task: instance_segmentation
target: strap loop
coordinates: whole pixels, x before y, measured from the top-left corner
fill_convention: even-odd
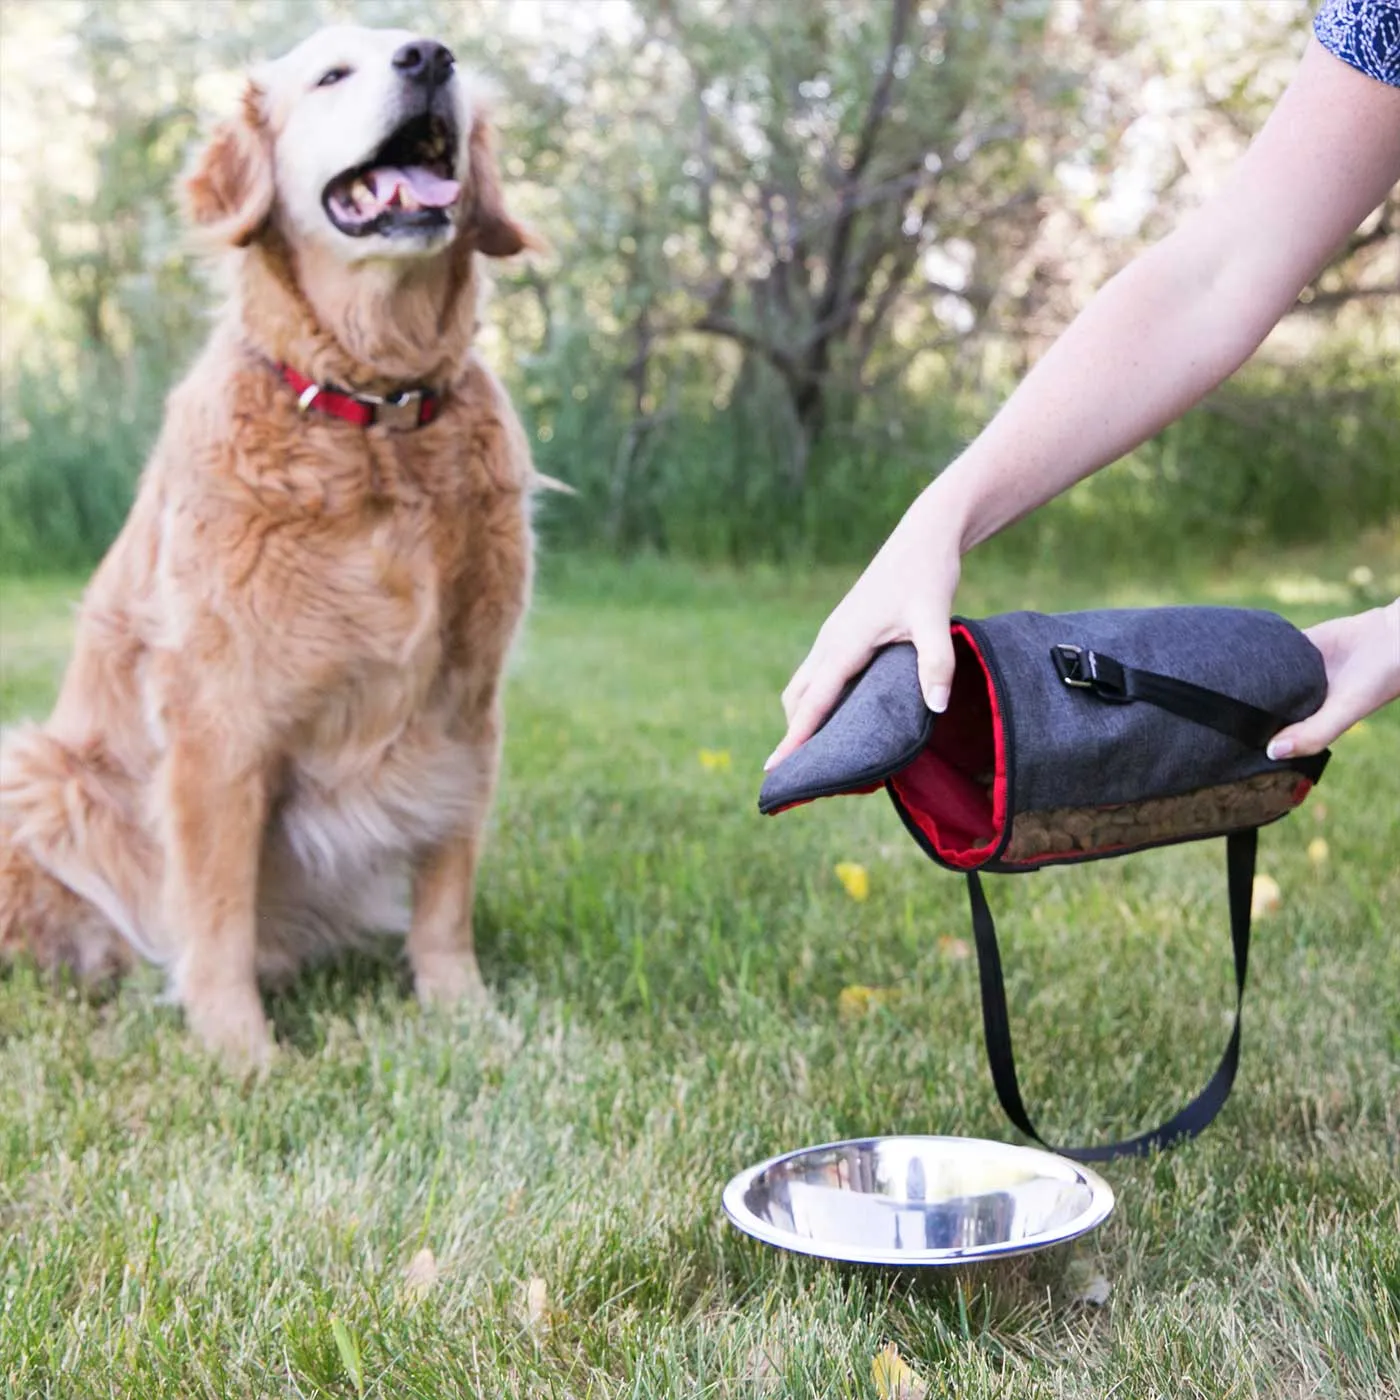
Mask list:
[[[1241,1019],[1251,927],[1251,899],[1257,852],[1257,828],[1231,834],[1227,839],[1227,858],[1230,920],[1236,983],[1235,1024],[1219,1066],[1202,1091],[1179,1112],[1156,1129],[1130,1139],[1096,1147],[1050,1148],[1065,1156],[1089,1163],[1127,1155],[1141,1156],[1173,1146],[1178,1141],[1198,1135],[1214,1119],[1229,1096],[1238,1068],[1241,1039]],[[1034,1141],[1048,1147],[1035,1128],[1021,1098],[1015,1068],[1005,991],[994,922],[976,871],[967,876],[981,987],[985,1042],[993,1081],[1002,1107],[1014,1125]]]

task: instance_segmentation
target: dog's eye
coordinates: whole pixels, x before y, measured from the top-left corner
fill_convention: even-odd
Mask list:
[[[318,87],[329,87],[341,81],[350,75],[351,71],[348,67],[338,66],[330,69],[322,75],[317,84]]]

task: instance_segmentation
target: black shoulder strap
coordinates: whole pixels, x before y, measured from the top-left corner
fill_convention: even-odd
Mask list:
[[[1180,679],[1126,665],[1103,653],[1070,645],[1053,646],[1050,655],[1063,682],[1071,688],[1086,690],[1107,701],[1121,703],[1143,700],[1185,719],[1217,730],[1252,748],[1262,750],[1289,720],[1226,694]]]
[[[1227,853],[1230,919],[1237,993],[1235,1025],[1221,1061],[1207,1085],[1189,1104],[1160,1127],[1129,1140],[1096,1147],[1050,1149],[1080,1161],[1100,1161],[1123,1155],[1144,1155],[1200,1133],[1215,1117],[1231,1092],[1239,1061],[1242,1005],[1246,979],[1251,920],[1251,901],[1257,849],[1257,830],[1251,829],[1228,836]],[[1047,1147],[1035,1129],[1021,1099],[1015,1068],[1005,993],[994,922],[976,872],[967,873],[973,926],[978,957],[986,1047],[994,1084],[1004,1111],[1021,1132]]]

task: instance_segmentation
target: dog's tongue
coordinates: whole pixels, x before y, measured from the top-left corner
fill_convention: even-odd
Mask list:
[[[445,208],[454,204],[460,193],[460,182],[442,177],[426,167],[409,166],[405,167],[380,167],[369,171],[365,178],[377,203],[382,207],[392,204],[401,189],[407,188],[420,207],[433,208]]]

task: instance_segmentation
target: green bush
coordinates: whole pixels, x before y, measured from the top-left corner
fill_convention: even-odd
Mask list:
[[[779,389],[760,375],[741,376],[718,408],[707,365],[678,357],[655,366],[664,396],[639,434],[629,387],[582,333],[516,370],[510,386],[530,432],[539,467],[574,486],[577,496],[548,498],[539,517],[548,548],[625,554],[652,551],[709,561],[818,561],[858,564],[874,550],[922,485],[948,463],[979,424],[966,403],[891,392],[834,410],[800,485],[792,480],[790,413]],[[1130,457],[1033,515],[994,545],[996,554],[1070,567],[1158,567],[1192,554],[1222,557],[1239,546],[1335,539],[1400,517],[1400,381],[1380,365],[1334,356],[1298,372],[1257,365]],[[118,531],[159,421],[172,364],[147,351],[122,362],[92,356],[63,373],[28,365],[8,376],[0,421],[0,570],[15,575],[91,567]]]
[[[1400,518],[1400,381],[1387,366],[1336,356],[1293,370],[1263,364],[1252,367],[1122,462],[1086,481],[1009,533],[1000,548],[1084,564],[1162,568],[1189,558],[1221,558],[1242,547],[1340,540]]]
[[[0,431],[0,571],[10,574],[41,574],[88,567],[94,564],[117,534],[132,500],[136,479],[158,428],[169,370],[137,359],[123,366],[104,359],[88,361],[69,374],[32,366],[22,367],[7,377]]]

